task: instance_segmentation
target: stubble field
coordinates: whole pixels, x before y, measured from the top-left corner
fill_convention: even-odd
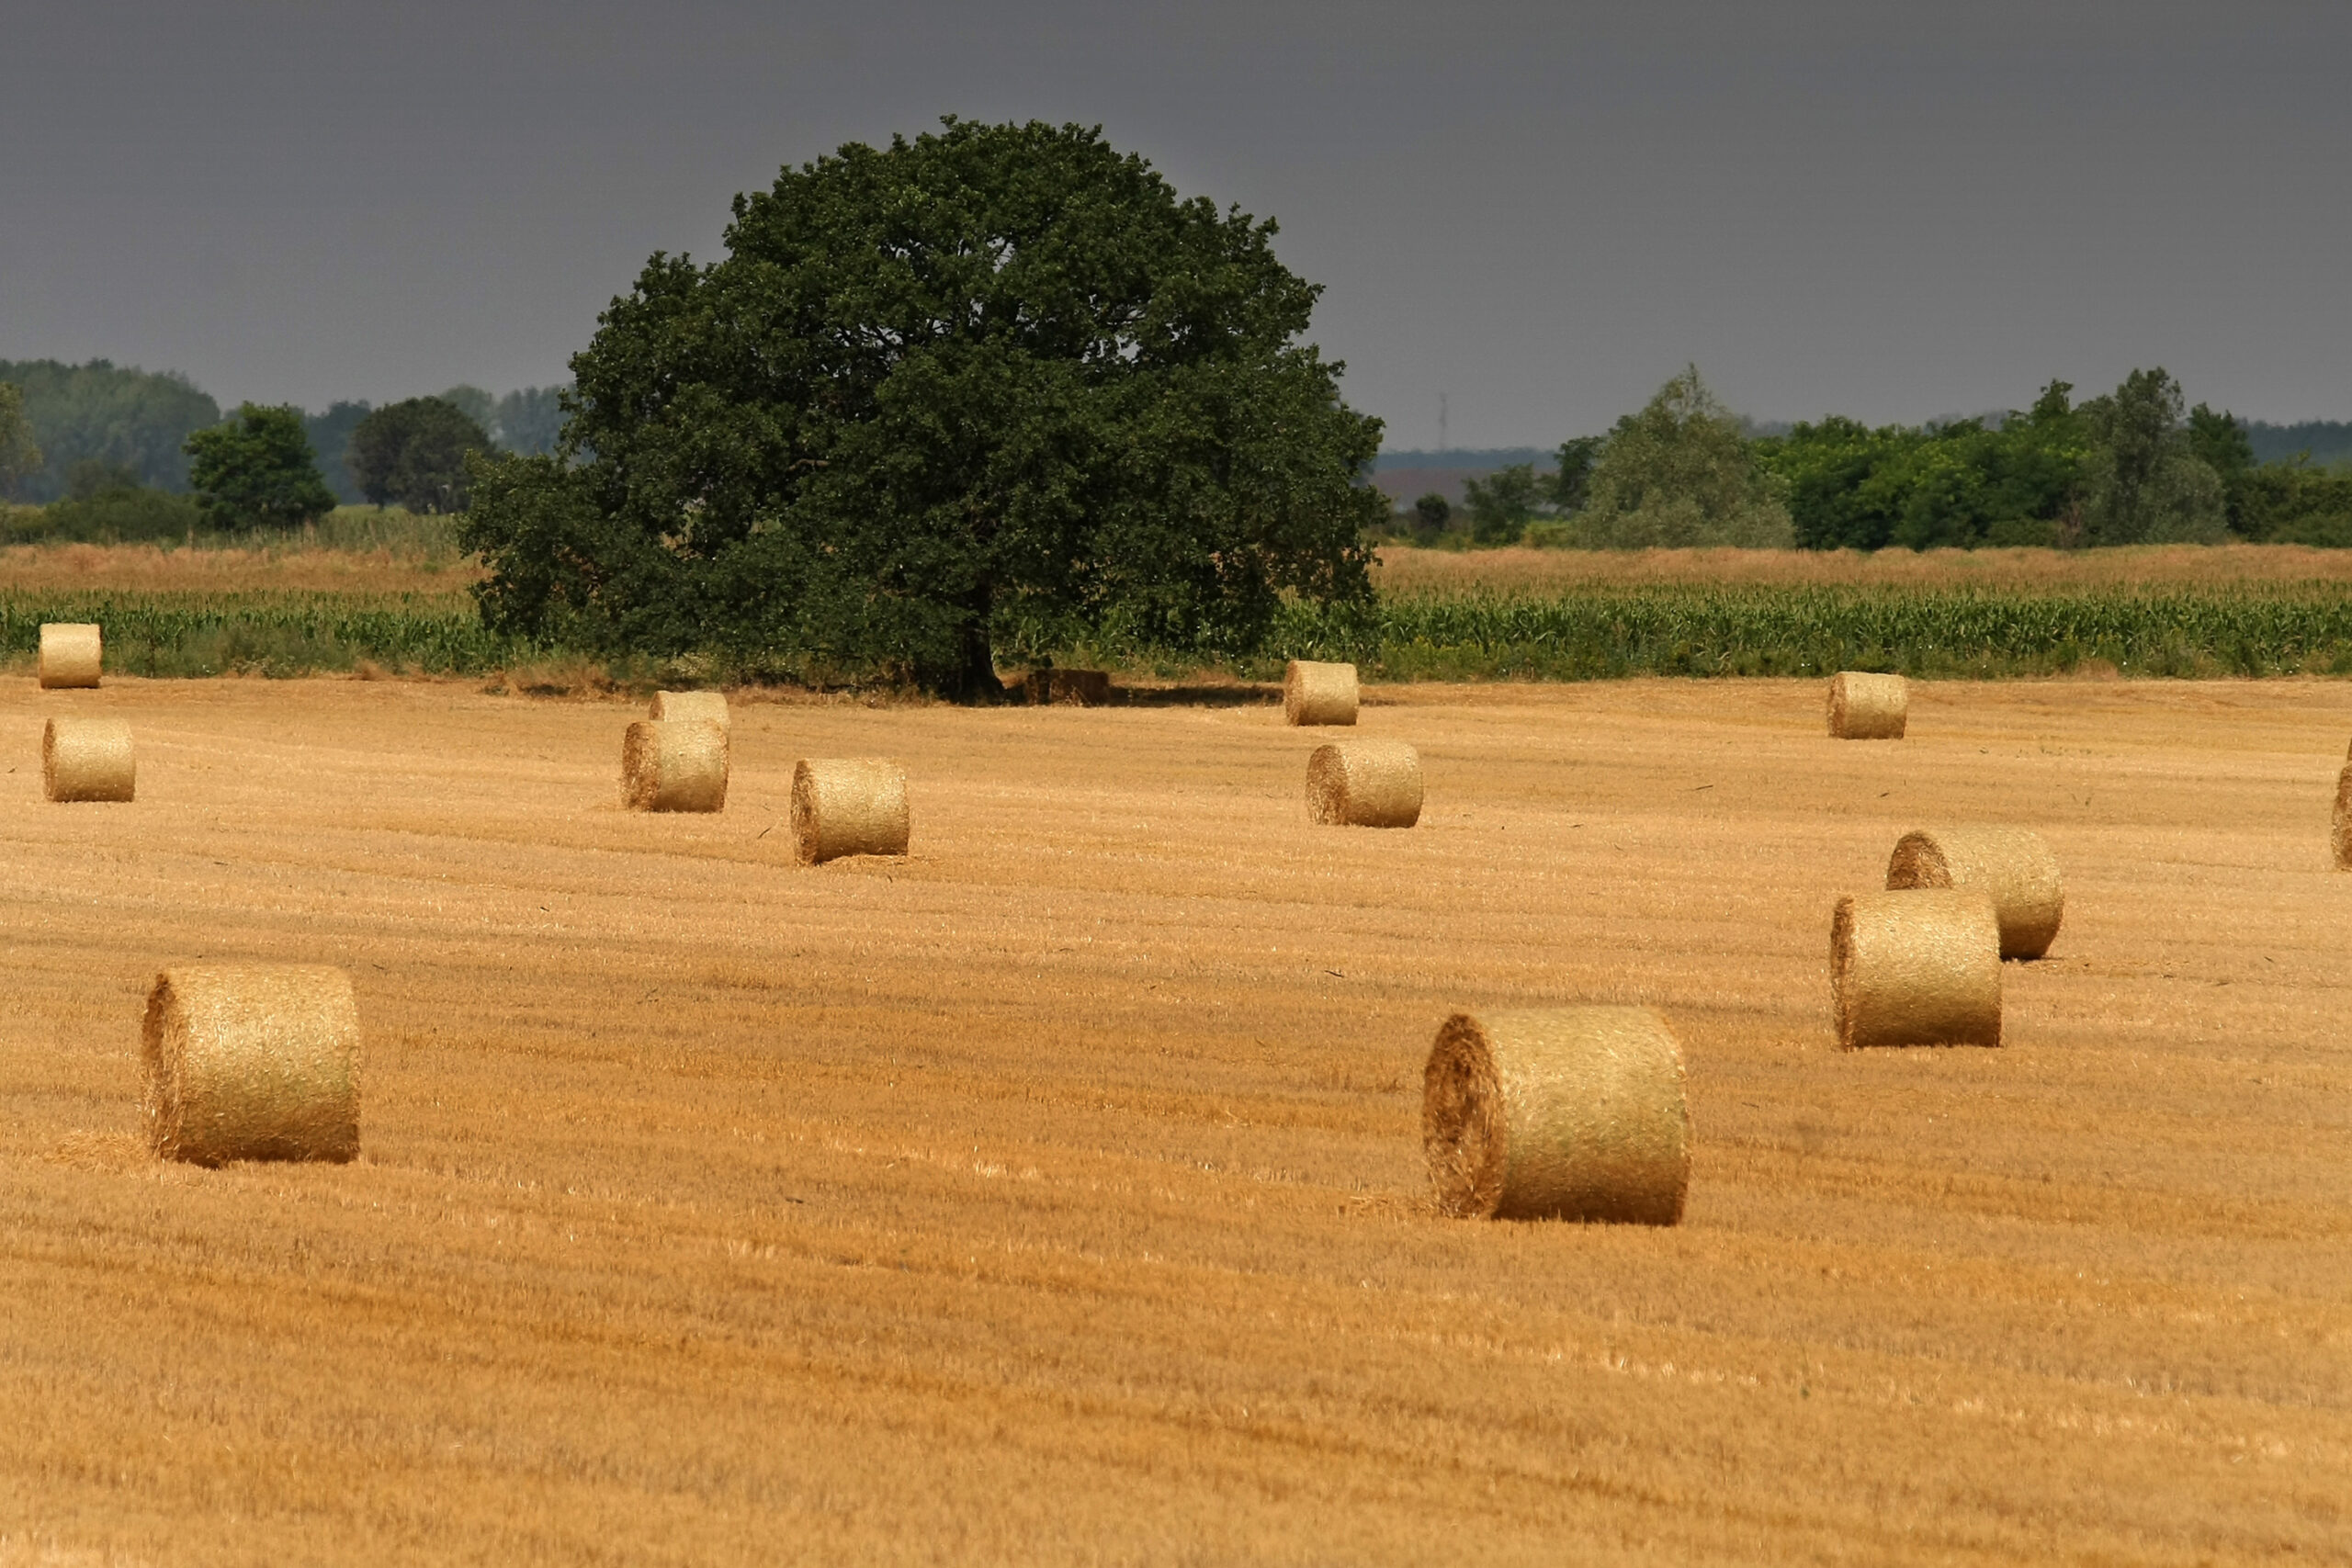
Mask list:
[[[1422,749],[1430,807],[1409,832],[1310,828],[1302,800],[1308,733],[1263,705],[981,711],[815,702],[738,704],[729,807],[718,818],[633,817],[614,804],[624,705],[488,696],[465,682],[113,681],[98,693],[0,690],[6,1007],[0,1027],[0,1562],[2324,1562],[2352,1552],[2352,879],[2327,867],[2327,807],[2352,724],[2352,689],[2333,682],[1921,684],[1903,743],[1828,741],[1814,681],[1374,688],[1361,729]],[[1697,1151],[1686,1223],[1672,1230],[1442,1221],[1429,1212],[1418,1133],[1421,1059],[1449,1010],[1584,999],[1656,1003],[1685,1043]],[[194,957],[339,963],[355,976],[368,1042],[362,1161],[347,1167],[160,1168],[138,1143],[137,1026],[156,968]],[[1901,831],[1946,819],[2039,826],[2067,870],[2067,919],[2048,961],[2006,967],[2007,1046],[1839,1055],[1830,1038],[1826,943],[1834,897],[1875,886]],[[795,758],[881,753],[908,764],[916,821],[911,859],[795,865],[785,815]],[[135,805],[49,807],[37,777],[41,717],[67,710],[128,716],[141,750]]]

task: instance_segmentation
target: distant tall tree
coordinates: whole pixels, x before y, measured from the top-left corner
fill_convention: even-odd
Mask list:
[[[456,408],[481,427],[494,444],[498,400],[482,389],[467,384],[459,384],[440,394],[440,400]]]
[[[553,452],[561,435],[565,416],[561,402],[564,389],[533,387],[509,392],[497,400],[493,423],[487,427],[501,451],[526,456]]]
[[[1585,507],[1592,467],[1605,443],[1604,437],[1589,436],[1571,439],[1563,443],[1557,452],[1555,471],[1549,484],[1551,503],[1563,513],[1576,513]]]
[[[1704,385],[1693,365],[1668,381],[1641,412],[1620,418],[1593,465],[1577,533],[1586,543],[1609,547],[1718,546],[1783,547],[1794,543],[1791,519],[1773,478],[1759,468],[1737,422]]]
[[[88,458],[129,464],[145,485],[183,491],[188,483],[188,462],[183,445],[189,433],[220,423],[222,412],[213,399],[176,374],[147,372],[96,359],[77,367],[53,360],[0,362],[0,379],[17,384],[24,393],[24,412],[48,463],[21,480],[23,498],[43,503],[62,496],[73,465]]]
[[[1534,516],[1543,493],[1532,464],[1519,464],[1505,467],[1483,480],[1474,478],[1465,482],[1465,505],[1472,518],[1472,542],[1481,545],[1499,545],[1517,541]]]
[[[2221,477],[2193,451],[2180,387],[2162,367],[2132,371],[2112,394],[2085,401],[2077,410],[2091,450],[2085,468],[2084,539],[2092,545],[2216,541],[2225,533],[2226,505]]]
[[[185,446],[192,460],[190,474],[207,525],[225,531],[300,525],[330,512],[336,502],[319,474],[300,409],[289,406],[266,407],[246,402],[226,423],[189,434]]]
[[[22,390],[13,383],[0,382],[0,493],[12,492],[19,479],[39,469],[43,465],[44,457],[33,436],[31,425],[25,413]]]
[[[480,423],[444,398],[419,398],[388,405],[368,414],[353,431],[345,459],[367,499],[379,506],[396,502],[420,513],[465,512],[470,501],[470,482],[466,461],[469,453],[491,453],[493,444]]]
[[[1432,491],[1422,495],[1414,502],[1411,511],[1414,520],[1413,531],[1416,538],[1425,543],[1433,540],[1443,532],[1451,519],[1452,508],[1446,496]]]
[[[352,433],[371,411],[371,405],[366,401],[337,400],[322,412],[305,415],[305,430],[326,482],[341,502],[353,505],[365,499],[345,459]]]

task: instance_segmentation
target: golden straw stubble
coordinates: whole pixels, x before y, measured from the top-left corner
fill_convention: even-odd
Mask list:
[[[1831,938],[1832,1000],[1839,1043],[1842,1048],[1941,1044],[2001,1044],[2001,976],[1998,927],[1991,897],[1980,889],[1907,889],[1845,897],[1836,904]]]
[[[707,719],[640,720],[629,724],[625,739],[622,774],[622,801],[628,809],[659,812],[718,812],[725,807],[729,765],[728,728]]]
[[[1983,890],[1993,899],[1999,931],[2000,955],[2006,959],[2038,959],[2045,953],[2063,922],[2064,891],[2058,862],[2040,835],[2027,829],[1999,826],[1973,825],[1913,830],[1898,840],[1889,863],[1885,886],[1890,890],[1957,887]]]
[[[39,635],[38,682],[43,689],[98,687],[101,682],[103,656],[101,626],[94,624],[57,623],[41,625]]]
[[[657,691],[649,708],[649,718],[654,721],[707,720],[726,728],[731,728],[728,699],[723,693],[709,691]]]
[[[1283,687],[1284,721],[1291,726],[1352,726],[1357,722],[1359,691],[1357,669],[1353,664],[1292,660],[1286,665]]]
[[[1840,671],[1828,682],[1827,700],[1828,733],[1834,738],[1861,739],[1903,739],[1907,726],[1907,681],[1898,675]]]
[[[1662,1018],[1652,1009],[1625,1006],[1580,1007],[1453,1014],[1440,1028],[1425,1068],[1424,1145],[1439,1209],[1453,1216],[1677,1224],[1684,1211],[1693,1145],[1679,1045]]]
[[[42,744],[43,794],[52,802],[130,802],[135,798],[135,760],[130,728],[125,720],[93,717],[54,717],[45,723]]]
[[[796,766],[791,795],[792,832],[798,860],[811,865],[851,854],[906,855],[911,832],[906,773],[895,761],[870,759],[801,760]]]
[[[1318,746],[1308,759],[1306,795],[1311,819],[1318,824],[1408,829],[1416,824],[1424,800],[1423,776],[1417,750],[1408,743],[1392,740],[1358,739]]]
[[[185,964],[159,973],[149,996],[142,1036],[145,1119],[150,1147],[161,1157],[209,1166],[241,1159],[350,1161],[358,1155],[360,1041],[356,1000],[347,973],[333,966],[284,964]]]

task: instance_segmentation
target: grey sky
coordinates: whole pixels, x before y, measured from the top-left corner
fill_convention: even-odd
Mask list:
[[[1450,393],[1454,446],[1542,444],[1600,429],[1691,359],[1736,407],[1767,419],[1843,412],[1879,421],[2025,404],[2051,376],[2102,389],[2135,365],[2165,364],[2197,399],[2263,418],[2352,417],[2350,6],[2124,5],[1449,6],[733,4],[35,4],[0,23],[0,357],[94,357],[183,370],[224,400],[388,400],[468,380],[497,389],[560,378],[601,309],[656,248],[713,254],[730,197],[842,142],[923,130],[941,114],[1094,122],[1193,192],[1281,220],[1284,259],[1327,288],[1315,336],[1348,365],[1351,400],[1388,421],[1390,446],[1434,446],[1438,393]]]

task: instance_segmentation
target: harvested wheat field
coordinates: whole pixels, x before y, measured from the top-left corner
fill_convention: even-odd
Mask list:
[[[163,1563],[1370,1562],[2312,1562],[2352,1557],[2352,881],[2329,868],[2332,789],[2352,725],[2352,686],[2335,682],[1915,684],[1905,741],[1828,739],[1818,681],[1367,689],[1357,734],[1419,749],[1428,805],[1409,831],[1312,827],[1300,784],[1313,745],[1272,704],[980,710],[736,700],[725,812],[651,817],[621,808],[613,763],[637,704],[541,702],[426,682],[109,680],[96,692],[0,691],[6,1003],[0,1036],[0,1561]],[[1673,1228],[1449,1221],[1432,1210],[1419,1135],[1423,1060],[1450,1012],[1584,1002],[1654,1005],[1682,1044],[1694,1145],[1684,1223]],[[350,972],[365,1033],[360,1160],[345,1165],[159,1166],[139,1142],[141,1010],[159,968],[194,963],[328,963]],[[1975,821],[2032,827],[2064,867],[2065,922],[2046,961],[2006,965],[2002,1048],[1835,1050],[1827,953],[1834,899],[1875,889],[1906,829]],[[911,855],[799,865],[789,815],[796,760],[876,755],[908,770]],[[139,736],[135,804],[50,805],[39,782],[42,720],[62,712],[126,718]]]

